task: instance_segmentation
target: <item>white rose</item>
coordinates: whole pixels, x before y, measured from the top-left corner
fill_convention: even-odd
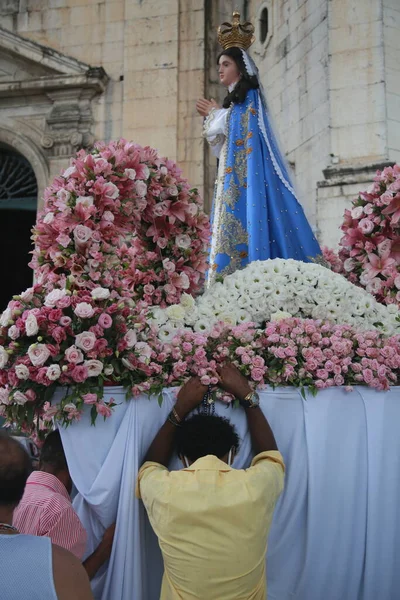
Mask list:
[[[13,325],[9,328],[8,332],[8,336],[13,340],[15,340],[19,338],[20,336],[20,332],[19,328],[15,325]]]
[[[7,363],[9,359],[9,355],[8,354],[3,346],[0,346],[0,369],[3,369]]]
[[[188,249],[190,247],[191,243],[191,239],[189,235],[185,234],[181,234],[175,237],[175,245],[180,248],[184,249]]]
[[[11,401],[10,396],[8,390],[4,388],[0,388],[0,404],[5,405],[9,405]]]
[[[183,321],[185,317],[185,312],[184,308],[180,305],[178,304],[174,304],[176,305],[171,305],[166,308],[166,312],[168,317],[173,321]]]
[[[37,334],[39,329],[36,317],[31,313],[30,312],[25,322],[26,335],[29,337],[33,336]]]
[[[142,179],[147,180],[149,178],[150,174],[150,172],[147,166],[146,165],[142,165]]]
[[[45,344],[33,344],[29,346],[29,347],[27,352],[33,366],[42,366],[46,361],[50,355],[50,351]]]
[[[89,318],[93,316],[94,312],[95,312],[93,308],[89,303],[85,302],[82,302],[77,304],[74,310],[74,313],[80,318]]]
[[[106,197],[113,199],[115,199],[119,197],[119,190],[117,186],[113,183],[109,182],[105,184],[103,189],[104,189]]]
[[[190,294],[184,293],[181,296],[180,302],[181,306],[182,306],[187,310],[193,309],[195,305],[195,301],[194,299]]]
[[[54,214],[53,212],[49,212],[44,216],[43,221],[45,224],[49,224],[53,222],[54,218]]]
[[[147,186],[144,182],[139,180],[135,182],[135,190],[136,194],[140,197],[145,197],[147,193]]]
[[[93,359],[84,362],[83,365],[87,367],[88,371],[88,377],[97,377],[101,373],[103,369],[103,365],[101,361]]]
[[[1,317],[0,320],[0,324],[2,327],[6,327],[12,319],[12,312],[10,308],[6,308],[3,312]]]
[[[133,180],[134,180],[136,176],[136,171],[133,169],[129,168],[124,170],[124,174],[128,179]]]
[[[91,294],[92,298],[96,300],[102,300],[107,299],[110,297],[110,293],[109,289],[100,287],[99,287],[92,289]]]
[[[88,208],[94,204],[94,200],[93,196],[78,196],[76,200],[76,205],[81,204],[86,208]]]
[[[115,218],[114,214],[110,211],[105,211],[103,214],[102,219],[107,222],[112,223],[114,222]]]
[[[34,293],[33,287],[31,287],[26,290],[20,295],[22,301],[26,302],[30,302],[33,298],[33,291]]]
[[[60,299],[64,297],[67,293],[65,289],[56,289],[46,295],[44,304],[47,307],[53,308]]]
[[[137,342],[137,336],[135,331],[131,329],[127,331],[124,337],[125,340],[129,349],[133,347]]]
[[[346,272],[349,272],[353,270],[355,266],[355,261],[353,260],[355,259],[349,258],[344,261],[343,265]]]
[[[121,362],[127,369],[131,370],[135,369],[134,368],[128,359],[124,358],[122,358]]]
[[[279,321],[285,319],[291,318],[292,316],[292,314],[288,312],[282,311],[278,311],[273,313],[272,312],[270,319],[271,322]]]
[[[16,404],[20,405],[24,405],[28,400],[27,396],[21,392],[19,391],[15,391],[13,395],[13,400]]]
[[[62,176],[65,178],[67,178],[71,176],[75,171],[75,166],[72,166],[65,170]]]
[[[89,351],[93,349],[94,346],[96,341],[96,337],[94,333],[92,332],[85,331],[85,332],[78,334],[75,339],[75,345],[85,351]]]
[[[106,365],[104,369],[104,373],[106,376],[110,376],[114,371],[114,367],[111,365]]]
[[[138,355],[139,353],[138,359],[139,361],[147,364],[150,360],[152,352],[152,350],[150,346],[145,342],[139,342],[134,346],[134,350]]]
[[[190,203],[192,204],[189,204],[186,210],[189,215],[193,217],[198,213],[198,206],[194,203]]]
[[[29,374],[30,376],[29,370],[27,366],[22,364],[20,364],[15,367],[15,372],[18,379],[25,380],[29,379]]]
[[[92,230],[88,227],[84,225],[78,225],[74,228],[73,232],[75,241],[77,245],[83,245],[87,243],[90,239],[92,236]]]
[[[55,364],[51,365],[47,368],[46,375],[49,380],[53,381],[57,380],[60,376],[61,374],[61,370],[59,365],[58,364]]]
[[[362,215],[364,211],[362,206],[357,206],[351,210],[351,217],[354,219],[359,219]]]

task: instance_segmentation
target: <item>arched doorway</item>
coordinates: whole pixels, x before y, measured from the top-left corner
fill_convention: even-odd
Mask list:
[[[32,249],[31,230],[36,221],[37,199],[38,191],[36,178],[33,170],[29,162],[25,157],[8,145],[0,143],[0,268],[2,283],[0,287],[0,313],[5,309],[12,296],[20,293],[33,284],[33,271],[27,266],[30,259],[29,253]]]

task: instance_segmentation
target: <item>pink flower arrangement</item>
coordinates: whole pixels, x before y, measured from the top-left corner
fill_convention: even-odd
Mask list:
[[[122,140],[108,144],[97,143],[92,152],[80,151],[71,162],[71,166],[46,189],[44,195],[45,204],[43,213],[39,216],[33,234],[35,248],[30,266],[34,269],[37,282],[48,289],[70,286],[88,289],[103,287],[114,290],[121,296],[163,306],[178,302],[183,291],[196,295],[201,290],[206,269],[210,227],[208,218],[203,209],[197,190],[191,189],[174,162],[160,157],[155,150]]]
[[[379,301],[385,304],[400,304],[400,165],[395,165],[378,172],[371,187],[365,192],[361,192],[358,197],[353,203],[352,209],[346,209],[341,229],[345,233],[340,242],[340,248],[338,256],[328,248],[323,249],[323,257],[335,272],[341,273],[353,283],[363,287]]]
[[[386,338],[378,331],[360,332],[348,325],[336,325],[328,321],[293,318],[267,323],[266,329],[256,329],[253,323],[245,323],[233,327],[219,322],[209,334],[184,331],[170,342],[153,349],[150,365],[154,372],[142,385],[134,386],[132,392],[136,394],[146,391],[152,394],[160,394],[163,388],[182,385],[192,374],[199,376],[203,384],[214,387],[214,396],[230,403],[233,398],[215,388],[218,381],[217,366],[227,360],[232,361],[255,386],[292,386],[309,389],[313,392],[332,386],[343,386],[366,385],[382,391],[399,382],[400,354],[400,336]]]
[[[103,402],[104,386],[109,382],[130,388],[147,380],[154,372],[145,362],[142,336],[151,341],[153,349],[158,350],[159,342],[140,315],[140,311],[147,305],[142,301],[137,304],[138,316],[132,311],[131,300],[118,297],[117,293],[100,287],[70,291],[66,289],[54,289],[48,294],[43,286],[37,284],[22,295],[14,297],[0,319],[0,413],[7,417],[8,421],[18,423],[23,430],[30,431],[35,423],[51,421],[54,417],[65,424],[80,418],[83,406],[90,403],[93,423],[98,414],[106,417],[111,414],[112,402],[110,407]],[[130,353],[137,357],[134,371],[127,370],[122,359],[127,346],[125,339],[131,339]],[[57,407],[50,404],[54,392],[60,386],[66,389],[64,397]],[[131,331],[135,336],[134,340],[130,335]]]

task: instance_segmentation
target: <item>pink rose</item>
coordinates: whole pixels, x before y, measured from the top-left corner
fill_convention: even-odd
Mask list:
[[[56,240],[63,248],[67,248],[71,241],[69,235],[65,234],[59,234],[56,239]]]
[[[74,308],[74,313],[80,318],[89,318],[93,316],[94,312],[95,312],[93,308],[89,303],[85,302],[81,302],[77,304],[75,310]]]
[[[374,378],[372,370],[368,368],[367,368],[362,371],[362,375],[364,380],[369,386]]]
[[[325,380],[327,379],[329,375],[327,370],[323,369],[318,369],[316,372],[317,377],[320,379]]]
[[[50,356],[50,352],[48,348],[45,344],[32,344],[28,349],[28,355],[33,366],[42,366]]]
[[[82,396],[82,400],[83,399],[85,404],[91,405],[95,404],[98,400],[98,398],[96,394],[92,393],[87,393]]]
[[[66,338],[66,334],[64,329],[61,327],[55,327],[52,332],[52,336],[53,338],[56,342],[58,344],[62,343]]]
[[[85,332],[78,334],[75,339],[75,343],[78,348],[80,348],[86,352],[92,350],[96,342],[96,337],[94,333],[92,332],[85,331]]]
[[[163,259],[162,263],[165,270],[169,273],[173,273],[175,270],[175,265],[172,261],[167,258],[165,259]]]
[[[88,373],[88,377],[97,377],[101,373],[103,369],[103,365],[101,361],[95,359],[91,359],[84,362],[83,364],[87,369]]]
[[[59,322],[62,327],[66,327],[70,325],[72,321],[70,317],[66,316],[62,316],[59,321]]]
[[[99,402],[96,406],[97,413],[106,418],[110,417],[112,414],[112,410],[107,405],[102,402]]]
[[[264,370],[259,368],[251,368],[251,376],[254,381],[262,381],[264,376]]]
[[[375,226],[373,222],[369,219],[368,218],[364,218],[359,221],[358,226],[358,227],[364,235],[366,235],[372,232]]]
[[[79,364],[77,363],[83,362],[84,358],[83,354],[80,349],[73,345],[66,349],[65,353],[65,357],[67,361],[74,364]]]
[[[248,365],[252,362],[250,357],[247,353],[243,353],[241,357],[242,364]]]
[[[63,309],[69,307],[71,303],[71,297],[67,295],[65,295],[58,300],[56,304],[59,309]]]
[[[263,358],[259,356],[255,356],[252,361],[252,365],[254,368],[258,368],[260,369],[264,367],[265,366],[265,362]]]
[[[112,320],[111,316],[106,313],[103,313],[99,316],[98,323],[103,329],[107,329],[112,326]]]
[[[75,382],[80,383],[84,382],[88,377],[88,372],[87,368],[83,365],[76,365],[72,371],[71,374],[72,377]]]

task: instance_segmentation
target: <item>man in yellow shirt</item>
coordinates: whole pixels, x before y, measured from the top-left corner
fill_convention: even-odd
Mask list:
[[[220,387],[234,395],[244,408],[255,454],[250,468],[243,470],[233,469],[230,464],[239,442],[235,429],[227,420],[217,416],[197,415],[185,420],[186,416],[200,403],[207,390],[197,378],[192,378],[180,391],[174,408],[154,439],[138,474],[137,495],[142,498],[152,526],[158,538],[164,561],[164,572],[160,600],[266,600],[265,559],[268,535],[276,502],[283,488],[284,464],[270,427],[259,406],[258,396],[235,367],[228,364],[220,369]],[[182,471],[169,471],[167,467],[175,447],[185,467]]]

